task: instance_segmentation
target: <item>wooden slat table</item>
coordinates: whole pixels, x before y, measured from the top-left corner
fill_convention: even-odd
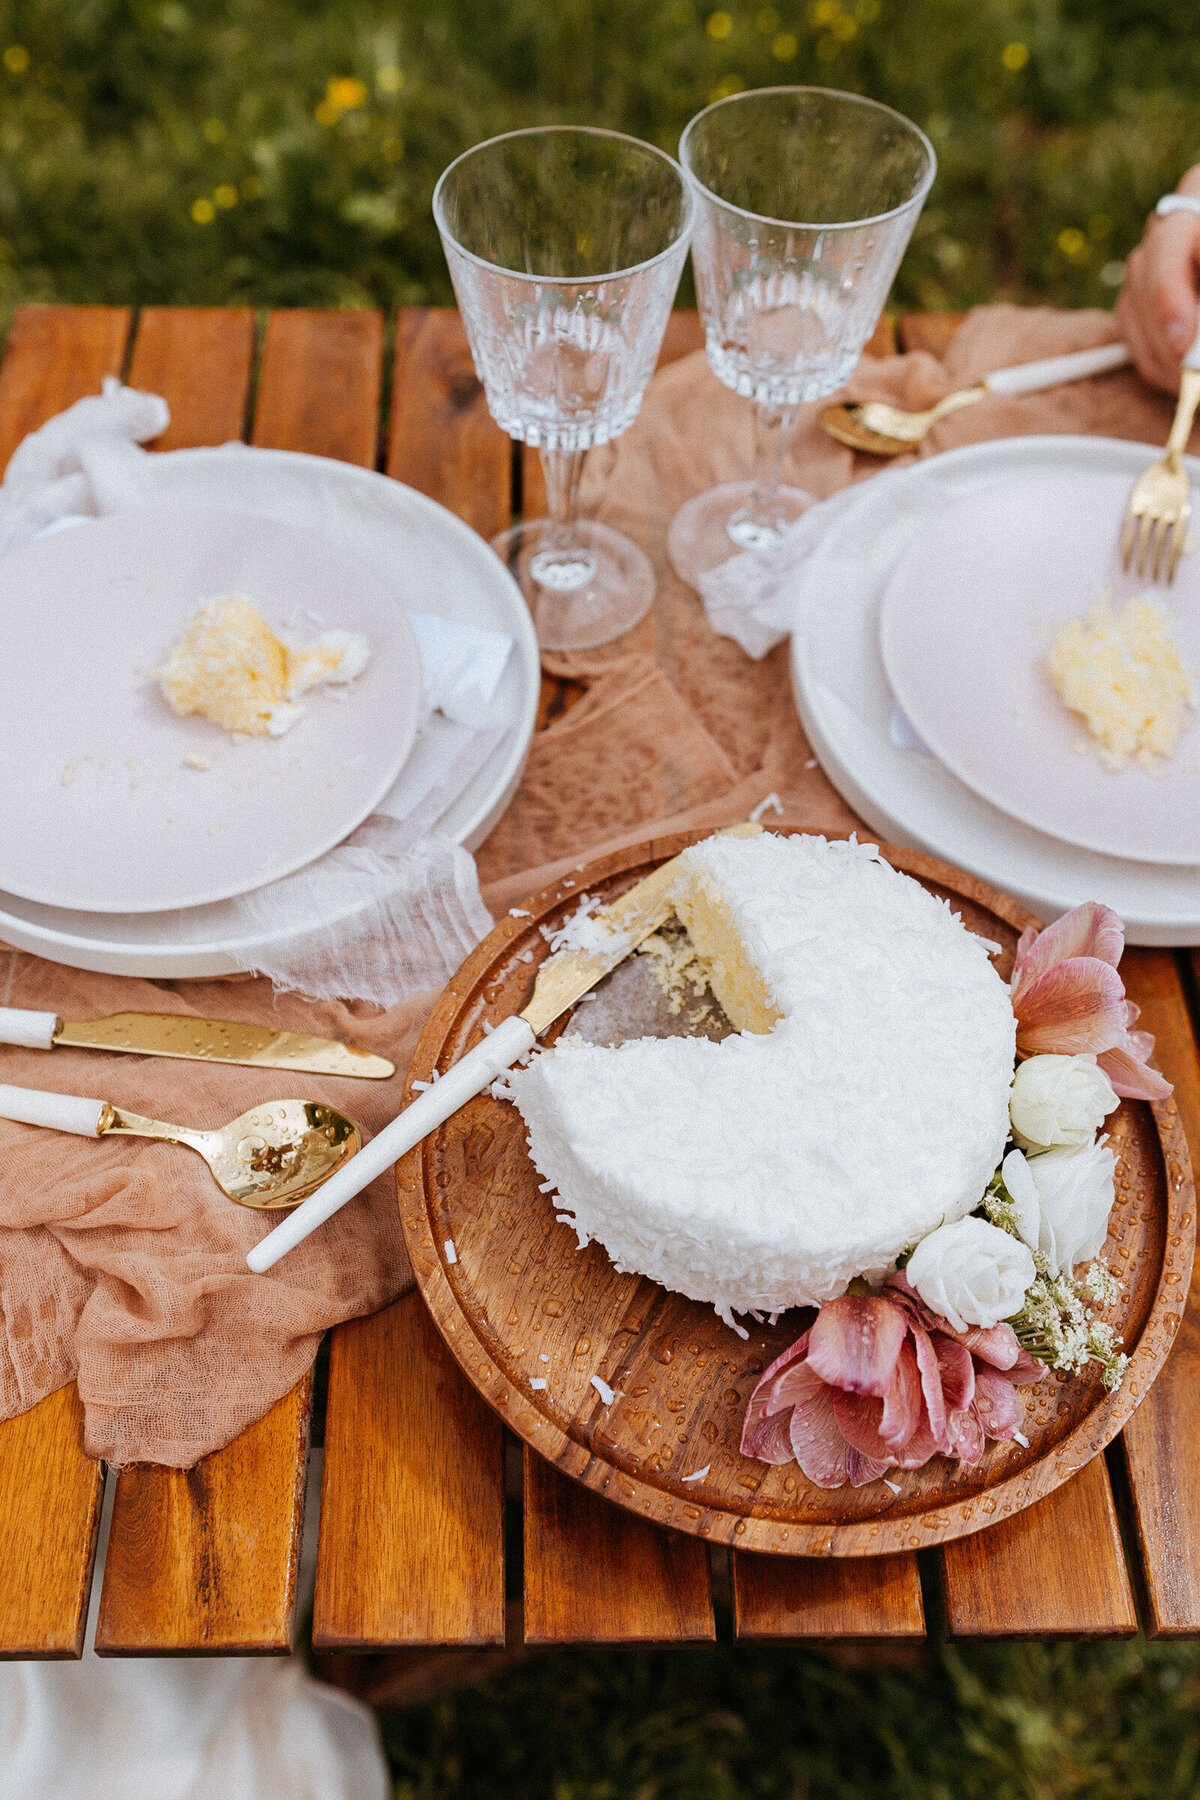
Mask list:
[[[655,1527],[586,1493],[513,1443],[461,1375],[412,1292],[387,1310],[331,1333],[313,1645],[340,1679],[376,1697],[388,1691],[387,1670],[406,1672],[408,1697],[429,1689],[431,1668],[449,1662],[471,1674],[503,1644],[710,1642],[722,1618],[745,1640],[921,1640],[933,1620],[954,1637],[1104,1637],[1200,1635],[1200,1489],[1192,1479],[1193,1451],[1200,1450],[1200,1293],[1195,1295],[1165,1371],[1120,1441],[1037,1507],[956,1544],[878,1560],[789,1560],[718,1551]],[[382,395],[387,326],[374,312],[277,312],[262,322],[246,311],[32,307],[17,313],[0,365],[0,467],[26,432],[113,373],[167,396],[173,418],[161,448],[215,444],[235,437],[379,467],[437,499],[486,536],[545,505],[537,459],[519,458],[488,416],[456,313],[410,309],[395,320],[390,390]],[[255,1426],[187,1474],[140,1466],[117,1476],[96,1644],[104,1654],[284,1653],[295,1641],[297,1568],[313,1407],[309,1377]],[[0,1657],[73,1657],[82,1649],[104,1474],[82,1454],[80,1401],[71,1387],[0,1427]],[[1123,970],[1171,1080],[1190,1142],[1200,1151],[1200,1068],[1189,1010],[1200,961],[1162,951],[1129,951]],[[899,321],[901,344],[943,352],[958,319],[917,314]],[[688,354],[702,343],[694,314],[673,318],[662,359]],[[543,724],[579,696],[574,684],[546,681]],[[886,322],[874,347],[894,347]],[[363,1663],[346,1652],[391,1652]]]

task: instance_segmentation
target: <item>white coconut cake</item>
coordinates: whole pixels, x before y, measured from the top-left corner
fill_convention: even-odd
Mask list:
[[[944,1220],[955,1221],[976,1207],[1005,1147],[1016,1026],[1008,993],[982,940],[968,932],[947,904],[884,862],[870,845],[764,834],[710,839],[683,853],[674,902],[736,1034],[716,1043],[702,1038],[641,1039],[605,1048],[568,1035],[509,1077],[508,1091],[523,1116],[534,1163],[557,1190],[558,1217],[603,1245],[619,1270],[638,1272],[731,1315],[820,1303],[841,1293],[856,1275],[879,1280],[903,1251]]]

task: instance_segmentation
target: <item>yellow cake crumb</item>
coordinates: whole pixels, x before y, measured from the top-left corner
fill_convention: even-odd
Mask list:
[[[328,631],[318,642],[292,646],[275,634],[249,599],[233,593],[207,603],[186,622],[182,634],[152,675],[173,711],[180,717],[198,713],[237,737],[281,735],[303,715],[300,696],[322,682],[348,683],[365,667],[370,652],[366,637],[345,631]]]
[[[1071,619],[1055,633],[1045,665],[1048,676],[1066,707],[1081,717],[1106,766],[1117,773],[1132,760],[1153,773],[1174,753],[1187,723],[1187,709],[1196,705],[1195,674],[1181,660],[1170,615],[1148,595],[1131,598],[1118,613],[1106,594],[1084,617]]]

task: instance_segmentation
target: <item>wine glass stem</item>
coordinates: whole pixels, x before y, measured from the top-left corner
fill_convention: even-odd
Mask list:
[[[543,448],[539,452],[545,483],[549,514],[553,524],[548,539],[558,554],[569,553],[576,548],[576,526],[580,484],[586,450],[567,451]]]
[[[780,523],[780,511],[778,500],[784,453],[788,444],[797,408],[758,403],[755,409],[755,451],[753,475],[753,491],[743,511],[748,522],[767,531],[778,531]]]

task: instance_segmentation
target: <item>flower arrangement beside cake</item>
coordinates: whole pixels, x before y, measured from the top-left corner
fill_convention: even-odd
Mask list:
[[[742,1454],[771,1464],[793,1460],[817,1486],[860,1485],[941,1455],[977,1464],[989,1438],[1022,1441],[1019,1386],[1098,1361],[1107,1387],[1120,1383],[1125,1359],[1102,1313],[1118,1289],[1101,1257],[1114,1195],[1115,1158],[1102,1129],[1122,1096],[1161,1100],[1172,1090],[1147,1063],[1153,1040],[1138,1031],[1118,973],[1124,926],[1111,910],[1091,903],[1020,939],[1010,985],[994,969],[996,947],[970,932],[945,901],[885,862],[872,845],[769,833],[709,838],[683,853],[672,903],[734,1033],[727,1037],[641,1038],[606,1047],[569,1034],[509,1074],[502,1089],[522,1113],[534,1162],[581,1245],[599,1240],[615,1265],[714,1306],[730,1326],[806,1304],[819,1309],[809,1330],[763,1373],[746,1408]]]

